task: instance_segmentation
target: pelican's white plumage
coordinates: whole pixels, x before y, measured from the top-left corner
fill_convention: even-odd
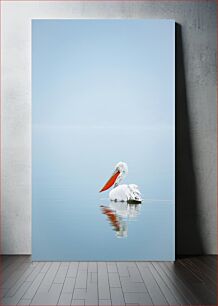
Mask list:
[[[126,202],[131,200],[134,201],[141,201],[141,194],[139,190],[137,185],[133,184],[125,185],[127,184],[121,184],[123,185],[119,185],[110,191],[109,196],[110,200],[115,201],[122,201]]]
[[[120,183],[128,173],[128,168],[127,164],[123,162],[119,162],[116,166],[114,172],[112,176],[101,190],[102,191],[104,191],[114,185],[114,188],[110,191],[109,196],[109,197],[111,201],[125,202],[130,202],[132,201],[141,203],[140,202],[142,201],[141,194],[139,190],[137,185],[133,184],[129,184],[129,185],[125,184],[119,185]]]

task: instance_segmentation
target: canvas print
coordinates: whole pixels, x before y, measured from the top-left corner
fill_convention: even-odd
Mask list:
[[[175,22],[170,20],[32,20],[32,254],[33,260],[69,260],[175,260]]]

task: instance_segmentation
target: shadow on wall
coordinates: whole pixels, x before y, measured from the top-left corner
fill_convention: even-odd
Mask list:
[[[196,178],[194,168],[194,163],[192,143],[192,138],[190,126],[190,121],[186,88],[182,38],[182,29],[180,25],[176,23],[176,255],[203,254],[204,252],[204,247],[201,234],[199,215],[198,210],[199,210],[197,193]]]

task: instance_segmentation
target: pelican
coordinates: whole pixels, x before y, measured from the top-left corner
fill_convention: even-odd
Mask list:
[[[128,167],[126,163],[124,162],[119,162],[116,166],[113,174],[100,191],[101,192],[102,192],[108,189],[113,186],[113,188],[110,192],[109,194],[109,198],[111,201],[120,202],[125,202],[134,204],[141,203],[142,201],[141,194],[139,190],[137,185],[133,184],[129,184],[129,185],[125,184],[119,185],[120,183],[128,173]]]

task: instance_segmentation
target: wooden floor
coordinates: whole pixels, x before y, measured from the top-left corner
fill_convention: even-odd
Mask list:
[[[188,257],[177,260],[176,263],[168,262],[31,262],[30,256],[3,256],[1,260],[1,266],[2,270],[1,277],[1,289],[2,300],[1,305],[198,305],[216,305],[217,277],[216,269],[217,259],[215,256],[196,257]]]

